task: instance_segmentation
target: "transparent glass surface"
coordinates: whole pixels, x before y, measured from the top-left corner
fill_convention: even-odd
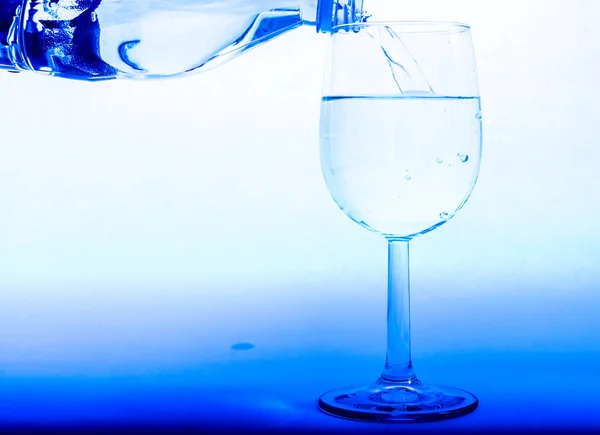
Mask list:
[[[449,221],[465,205],[477,180],[481,154],[481,111],[475,64],[469,26],[457,23],[413,22],[364,23],[339,27],[333,35],[322,100],[320,150],[323,175],[331,195],[339,207],[354,221],[389,240],[388,269],[387,354],[382,375],[372,385],[344,388],[326,393],[319,400],[320,408],[327,413],[346,418],[403,422],[444,419],[465,414],[477,408],[478,400],[471,394],[460,389],[423,384],[413,371],[410,347],[410,292],[409,243],[414,237],[427,233]]]

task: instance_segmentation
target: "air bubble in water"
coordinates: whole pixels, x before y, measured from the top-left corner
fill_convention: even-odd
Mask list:
[[[458,153],[457,156],[459,157],[460,161],[464,163],[468,161],[469,157],[467,154],[463,153]]]
[[[445,212],[441,212],[439,216],[440,216],[441,219],[445,220],[449,219],[449,213]]]
[[[437,158],[436,161],[438,161],[436,162],[440,164],[443,163],[443,159],[441,158]]]
[[[413,178],[409,175],[406,175],[405,178],[408,182],[410,180]]]
[[[475,117],[477,120],[481,120],[482,118],[482,113],[480,110],[475,116]]]

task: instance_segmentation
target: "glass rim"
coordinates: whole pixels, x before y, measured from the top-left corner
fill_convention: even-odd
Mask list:
[[[336,33],[340,30],[348,30],[373,27],[391,27],[395,33],[402,34],[457,34],[470,31],[470,26],[462,22],[450,21],[405,20],[391,21],[369,21],[357,23],[344,24],[332,27],[332,33]]]

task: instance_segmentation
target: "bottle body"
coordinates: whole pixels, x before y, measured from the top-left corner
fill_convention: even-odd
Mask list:
[[[167,2],[160,0],[4,0],[0,10],[0,68],[18,70],[31,70],[59,77],[92,81],[119,78],[144,79],[179,76],[212,68],[255,46],[302,25],[313,25],[320,31],[329,31],[336,23],[353,22],[361,18],[362,0],[175,0]]]

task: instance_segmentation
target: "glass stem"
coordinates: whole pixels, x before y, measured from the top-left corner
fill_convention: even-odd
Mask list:
[[[387,321],[387,350],[385,367],[381,376],[382,380],[397,383],[414,383],[418,382],[412,367],[411,356],[410,321],[410,282],[409,259],[409,242],[405,240],[389,240],[388,247],[388,298]]]

